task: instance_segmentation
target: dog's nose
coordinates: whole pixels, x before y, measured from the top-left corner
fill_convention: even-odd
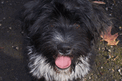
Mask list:
[[[63,43],[61,45],[60,43],[57,47],[58,51],[61,55],[67,55],[71,53],[71,46],[69,44]]]

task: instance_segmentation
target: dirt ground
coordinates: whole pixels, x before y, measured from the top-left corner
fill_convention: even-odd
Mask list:
[[[16,13],[23,5],[24,4],[30,0],[0,0],[0,81],[31,81],[31,78],[27,70],[22,49],[23,42],[23,38],[21,34],[21,29],[19,21],[15,20],[15,17]],[[95,63],[93,70],[87,77],[86,75],[86,81],[122,81],[122,0],[102,0],[100,1],[104,1],[106,3],[105,5],[101,5],[106,11],[109,15],[115,18],[114,23],[114,27],[112,30],[112,34],[119,33],[119,37],[116,39],[120,41],[118,45],[116,46],[110,46],[106,45],[106,42],[99,42],[98,47],[97,45],[96,51],[98,51],[98,55],[96,56]]]

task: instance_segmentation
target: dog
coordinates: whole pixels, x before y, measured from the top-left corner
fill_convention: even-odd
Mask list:
[[[111,24],[111,20],[110,19],[102,8],[98,5],[91,2],[87,0],[34,0],[36,1],[31,1],[25,4],[20,14],[20,19],[22,23],[22,30],[24,35],[27,40],[27,46],[26,46],[28,53],[27,53],[29,60],[28,66],[29,68],[30,74],[39,81],[78,81],[78,80],[82,81],[85,76],[89,73],[93,64],[94,56],[96,55],[94,52],[94,48],[101,34],[102,33],[106,32],[106,31]]]

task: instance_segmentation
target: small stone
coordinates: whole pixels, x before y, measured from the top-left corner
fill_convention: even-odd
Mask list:
[[[114,8],[110,7],[111,10]]]
[[[1,1],[1,4],[4,4],[4,1]]]
[[[112,14],[109,14],[109,16],[112,16]]]
[[[109,59],[112,58],[112,57],[109,53]]]
[[[118,72],[120,73],[121,76],[122,74],[122,68],[121,68],[119,70],[118,68]]]
[[[119,29],[122,30],[122,27],[120,25]]]
[[[22,32],[21,30],[21,34],[24,34],[23,30]]]
[[[103,69],[103,67],[100,68]]]
[[[113,46],[110,47],[113,48]]]
[[[100,51],[101,49],[99,46],[98,50]]]
[[[108,7],[106,7],[105,10],[108,11]]]
[[[10,31],[12,28],[13,27],[9,27]]]
[[[13,49],[18,50],[19,50],[19,47],[17,46],[12,46]]]
[[[4,16],[3,19],[6,19]]]
[[[19,50],[19,47],[16,47],[16,50]]]
[[[91,79],[90,75],[89,78],[90,79]]]
[[[111,69],[107,69],[110,71],[111,71]]]
[[[112,50],[108,49],[109,52],[112,52],[110,51]]]
[[[114,3],[111,5],[114,6]]]

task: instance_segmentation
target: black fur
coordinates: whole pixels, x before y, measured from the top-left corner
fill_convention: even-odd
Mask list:
[[[41,78],[42,78],[48,81],[52,81],[54,80],[59,81],[64,79],[55,79],[56,75],[53,76],[49,74],[47,74],[48,78],[44,75],[43,74],[42,76],[40,72],[39,75],[34,74],[34,72],[34,71],[38,71],[39,67],[43,67],[39,64],[42,57],[46,59],[45,60],[44,63],[49,65],[51,69],[55,69],[54,70],[57,74],[59,72],[56,70],[64,71],[60,69],[56,69],[55,60],[58,56],[59,55],[67,56],[72,58],[72,63],[70,67],[70,70],[75,72],[75,70],[77,63],[81,62],[82,65],[82,60],[78,60],[78,58],[82,56],[84,60],[87,56],[89,60],[90,61],[86,61],[90,64],[92,56],[96,54],[92,54],[93,48],[92,48],[96,43],[96,42],[100,36],[101,32],[105,32],[107,28],[111,25],[111,21],[110,20],[107,16],[102,8],[97,5],[92,3],[87,0],[36,0],[28,3],[24,5],[24,9],[22,10],[20,20],[21,18],[22,24],[22,31],[24,32],[24,36],[29,39],[28,40],[28,44],[27,48],[29,52],[28,54],[30,59],[29,58],[29,63],[30,73],[39,80],[42,81]],[[82,80],[84,76],[81,75],[81,77],[75,77],[66,79],[66,80],[73,81],[77,80],[77,78],[79,78]],[[37,60],[37,58],[40,59],[36,62],[34,61]],[[89,72],[87,72],[83,74],[85,75]],[[40,55],[42,56],[38,58],[39,55],[40,56]],[[90,68],[86,67],[84,67],[88,69]],[[37,63],[37,64],[33,64],[35,63]],[[35,73],[39,73],[37,72],[35,72]]]

